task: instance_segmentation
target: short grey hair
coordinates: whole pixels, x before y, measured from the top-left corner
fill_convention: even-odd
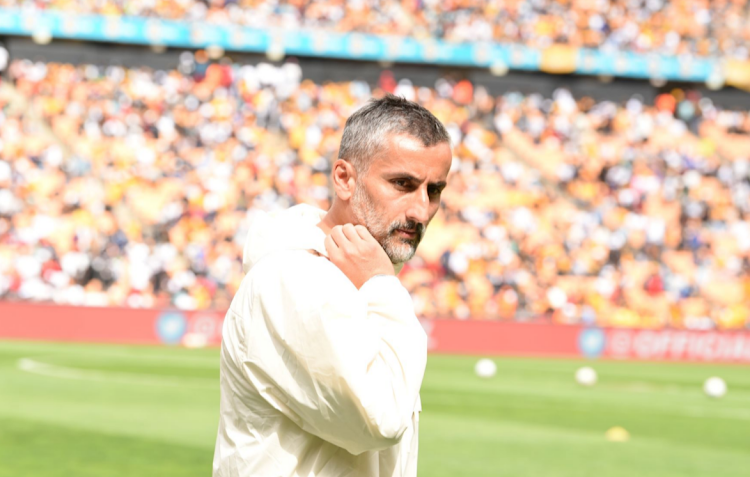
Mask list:
[[[359,174],[366,174],[371,162],[386,146],[386,137],[391,134],[406,134],[421,141],[424,147],[431,147],[441,143],[450,142],[450,136],[441,122],[429,111],[419,104],[391,94],[386,94],[382,99],[372,99],[348,118],[342,136],[338,157],[352,164]]]

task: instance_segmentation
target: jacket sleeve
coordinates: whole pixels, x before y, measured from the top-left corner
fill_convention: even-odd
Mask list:
[[[244,367],[248,376],[264,399],[306,431],[354,454],[387,448],[398,443],[412,421],[426,365],[427,337],[414,313],[411,298],[395,276],[378,276],[371,279],[358,290],[337,267],[324,258],[302,251],[282,253],[265,259],[253,268],[251,300],[242,312],[255,321],[255,328],[263,321],[258,338],[266,341],[254,343],[249,332]]]

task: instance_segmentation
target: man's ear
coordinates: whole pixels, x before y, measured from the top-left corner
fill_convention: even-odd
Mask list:
[[[351,163],[342,159],[339,159],[334,162],[332,169],[333,188],[337,198],[343,201],[348,201],[352,196],[356,186],[357,176],[356,171]]]

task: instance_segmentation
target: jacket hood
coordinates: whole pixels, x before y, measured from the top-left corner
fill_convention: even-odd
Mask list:
[[[325,216],[327,212],[308,205],[300,204],[285,210],[271,213],[259,211],[253,217],[243,251],[243,269],[246,273],[259,261],[268,254],[284,250],[314,250],[322,255],[327,256],[324,244],[325,234],[317,225]]]

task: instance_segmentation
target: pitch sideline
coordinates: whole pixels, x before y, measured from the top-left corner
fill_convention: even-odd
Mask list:
[[[197,378],[180,378],[172,376],[161,376],[133,373],[112,372],[74,368],[45,363],[28,358],[20,358],[17,362],[17,368],[22,371],[37,375],[56,378],[102,382],[110,382],[119,384],[161,386],[189,386],[218,388],[218,380]]]

